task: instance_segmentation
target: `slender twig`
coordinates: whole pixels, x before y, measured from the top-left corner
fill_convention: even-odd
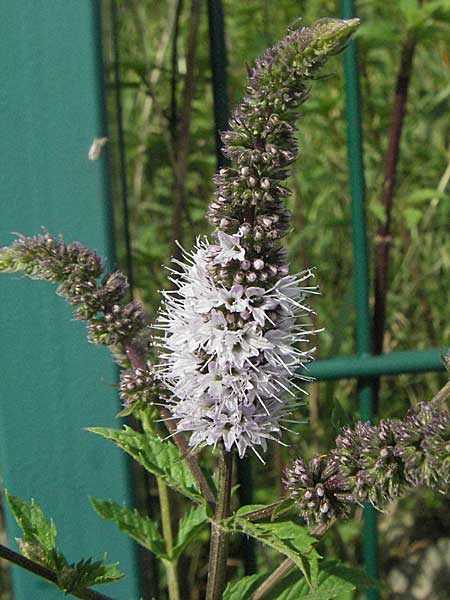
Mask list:
[[[160,407],[160,413],[170,433],[173,434],[173,439],[181,453],[183,458],[189,467],[194,478],[197,482],[202,493],[208,503],[214,508],[216,501],[215,496],[201,469],[195,456],[192,454],[187,441],[183,433],[177,431],[176,423],[172,420],[170,411],[164,407]],[[137,347],[130,342],[125,342],[124,347],[127,355],[133,367],[138,368],[145,369],[145,361]]]
[[[374,312],[373,324],[374,344],[374,354],[380,354],[383,349],[383,340],[385,327],[388,278],[389,252],[391,243],[391,215],[397,172],[397,168],[400,152],[400,142],[403,126],[416,41],[415,33],[409,32],[402,46],[400,63],[396,81],[395,96],[391,114],[391,122],[388,139],[388,147],[385,165],[383,187],[381,201],[385,212],[384,221],[378,228],[375,239],[375,253]],[[375,380],[375,397],[374,402],[376,408],[378,400],[379,380]]]
[[[216,511],[211,526],[211,536],[206,600],[221,600],[225,584],[226,568],[226,564],[228,553],[228,532],[219,524],[230,515],[230,505],[232,474],[233,455],[222,447],[220,455],[218,485],[218,494]]]
[[[169,557],[173,549],[173,533],[171,519],[170,500],[167,486],[161,478],[157,478],[158,489],[161,513],[161,519],[163,535],[165,542],[166,551]],[[167,579],[168,590],[169,596],[169,600],[180,600],[181,597],[179,587],[177,569],[177,565],[175,561],[164,561],[164,563]]]
[[[181,244],[183,237],[182,216],[186,209],[186,181],[188,161],[192,107],[195,85],[195,60],[198,41],[198,34],[200,18],[200,0],[192,0],[191,4],[186,55],[186,71],[182,96],[182,101],[179,118],[179,125],[177,139],[176,160],[174,172],[175,179],[174,184],[174,203],[172,225],[174,242]],[[174,243],[173,256],[179,259],[181,255],[181,250],[178,244]]]
[[[58,586],[57,580],[57,576],[55,572],[12,550],[7,547],[0,544],[0,557],[5,559],[30,572]],[[89,588],[85,588],[77,591],[69,592],[72,596],[85,600],[114,600],[114,599]]]
[[[267,592],[269,592],[280,580],[284,578],[295,565],[295,563],[289,558],[283,561],[279,566],[258,588],[251,597],[251,600],[261,600]],[[322,537],[334,523],[336,519],[332,519],[326,524],[319,524],[311,531],[310,535],[318,539]]]
[[[171,557],[174,542],[171,513],[171,506],[169,492],[168,488],[164,481],[160,477],[156,477],[160,509],[163,538],[164,538],[166,554]],[[163,560],[164,567],[166,572],[169,600],[180,600],[180,596],[177,567],[176,561],[167,560]],[[144,432],[153,432],[153,424],[147,413],[143,411],[140,416]]]

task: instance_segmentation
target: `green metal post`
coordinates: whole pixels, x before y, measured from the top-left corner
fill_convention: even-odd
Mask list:
[[[365,211],[365,190],[359,86],[356,43],[352,40],[344,53],[344,60],[346,99],[346,110],[348,129],[348,151],[350,178],[353,253],[354,259],[354,285],[356,320],[356,350],[359,357],[363,358],[371,354],[371,338],[370,323],[368,265]],[[366,571],[372,577],[378,577],[376,512],[373,507],[367,504],[364,508],[364,556]],[[371,420],[373,416],[373,402],[371,382],[369,378],[359,378],[358,383],[359,409],[361,420]],[[341,18],[352,18],[356,16],[353,0],[340,0]],[[378,590],[372,589],[367,592],[367,600],[379,600]]]
[[[47,515],[53,517],[57,526],[59,544],[70,562],[91,556],[99,559],[106,550],[110,562],[118,561],[127,577],[116,584],[104,586],[104,592],[116,598],[135,598],[139,596],[132,542],[94,514],[88,499],[89,495],[111,498],[120,503],[128,498],[128,478],[124,454],[83,429],[89,426],[121,426],[114,418],[119,406],[116,388],[117,372],[107,351],[87,343],[85,323],[73,321],[72,310],[55,293],[55,285],[2,274],[0,282],[1,312],[0,440],[2,483],[10,492],[27,500],[33,497]],[[1,97],[2,152],[0,246],[12,243],[14,230],[29,235],[39,233],[44,224],[52,234],[62,233],[67,241],[77,239],[109,258],[109,266],[114,268],[112,218],[108,194],[107,151],[95,162],[87,158],[93,138],[105,136],[100,45],[99,0],[6,0],[2,5],[0,32],[0,59],[4,84]],[[64,593],[16,566],[13,570],[14,600],[59,600]],[[8,544],[13,548],[19,531],[6,508]]]

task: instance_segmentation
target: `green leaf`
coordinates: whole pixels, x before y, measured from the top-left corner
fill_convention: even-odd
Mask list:
[[[130,536],[140,544],[149,550],[159,558],[167,558],[165,551],[165,544],[160,532],[158,523],[154,522],[149,516],[141,516],[136,509],[132,510],[125,506],[121,506],[111,500],[106,500],[90,497],[90,501],[94,509],[102,519],[113,521],[120,530]]]
[[[100,584],[111,583],[123,577],[123,573],[118,570],[118,563],[105,564],[106,556],[104,554],[103,560],[92,562],[92,559],[82,560],[76,564],[66,565],[58,571],[57,576],[58,586],[68,593],[72,593],[85,588]]]
[[[324,561],[319,563],[320,569],[318,573],[316,584],[312,592],[305,579],[298,579],[298,572],[292,572],[282,581],[273,588],[267,595],[267,600],[331,600],[336,599],[341,600],[344,595],[356,590],[363,591],[370,587],[375,587],[377,584],[358,569],[354,569],[336,561]]]
[[[47,521],[40,507],[32,499],[31,503],[27,503],[19,498],[12,495],[6,491],[6,497],[13,515],[24,535],[24,540],[32,542],[36,542],[43,546],[43,548],[49,551],[56,547],[56,536],[57,532],[53,520]]]
[[[266,576],[265,574],[258,574],[245,577],[234,583],[228,583],[223,595],[223,600],[244,600],[250,596],[256,589]]]
[[[193,508],[184,514],[179,523],[179,528],[175,544],[170,557],[171,560],[177,560],[189,542],[193,540],[208,521],[205,507],[201,506]]]
[[[15,496],[11,495],[5,489],[5,494],[12,513],[16,521],[23,533],[23,539],[18,541],[19,547],[22,553],[27,557],[53,570],[57,569],[59,565],[65,562],[63,555],[56,549],[56,537],[57,533],[56,526],[51,518],[49,522],[45,517],[40,507],[35,503],[33,499],[28,503]]]
[[[236,515],[234,522],[235,529],[242,531],[248,535],[273,548],[292,560],[302,572],[311,587],[311,562],[314,570],[314,563],[319,557],[314,545],[317,541],[314,537],[310,536],[307,529],[291,520],[287,520],[274,522],[261,522],[253,523]]]
[[[48,521],[39,506],[33,500],[29,503],[11,495],[5,490],[6,497],[14,517],[23,532],[24,538],[19,541],[20,550],[25,556],[54,571],[57,577],[57,586],[67,592],[73,592],[96,584],[109,583],[124,576],[117,570],[118,563],[105,564],[106,554],[101,560],[93,562],[91,558],[81,560],[75,564],[69,564],[62,553],[56,546],[56,528],[52,520]]]
[[[163,441],[154,434],[147,432],[145,434],[137,432],[130,428],[125,426],[123,430],[108,428],[96,427],[87,429],[112,441],[130,455],[148,471],[164,480],[169,486],[198,503],[206,503],[187,465],[176,446],[168,440]]]

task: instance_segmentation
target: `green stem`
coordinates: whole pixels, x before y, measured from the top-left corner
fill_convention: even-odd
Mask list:
[[[170,501],[167,487],[163,480],[157,477],[157,479],[163,536],[165,541],[166,554],[170,556],[173,549],[173,534],[170,510]],[[165,560],[164,565],[166,572],[169,596],[169,600],[180,600],[180,594],[178,581],[177,566],[176,561]]]
[[[173,533],[171,517],[170,502],[168,487],[161,478],[156,477],[160,507],[162,529],[165,545],[166,555],[171,556],[173,548]],[[163,562],[166,573],[169,597],[170,600],[180,600],[180,595],[177,568],[177,561],[165,560]],[[149,416],[148,412],[142,410],[139,416],[145,432],[153,432],[153,424]]]
[[[228,553],[228,532],[221,526],[221,522],[229,516],[230,512],[230,503],[232,475],[232,465],[233,455],[222,447],[220,456],[218,486],[217,503],[215,515],[211,527],[211,535],[208,576],[206,595],[206,600],[221,600],[225,585],[226,565]]]
[[[169,599],[172,600],[181,600],[180,592],[179,588],[178,579],[177,566],[177,562],[164,560],[164,565],[166,573],[167,579]]]

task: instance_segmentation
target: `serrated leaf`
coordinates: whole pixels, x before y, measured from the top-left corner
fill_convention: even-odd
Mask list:
[[[354,569],[336,561],[324,561],[319,563],[319,570],[316,583],[312,592],[306,581],[298,578],[298,573],[292,572],[281,582],[274,587],[267,595],[267,600],[331,600],[336,599],[340,600],[344,595],[356,590],[363,591],[370,587],[374,586],[375,582],[366,576],[363,572],[358,569]]]
[[[168,440],[163,441],[154,434],[148,432],[144,434],[125,426],[122,430],[98,427],[88,428],[88,430],[112,441],[130,455],[147,470],[165,481],[167,485],[199,503],[206,503],[187,465],[176,446]]]
[[[244,600],[250,596],[264,579],[267,576],[263,574],[256,574],[241,578],[239,581],[232,583],[228,583],[223,595],[223,600]]]
[[[67,563],[63,555],[56,547],[56,538],[57,532],[56,527],[52,519],[48,520],[45,517],[40,507],[35,503],[33,499],[28,503],[15,496],[11,495],[5,489],[5,494],[12,513],[16,521],[23,533],[23,538],[18,540],[18,545],[21,552],[24,556],[33,560],[46,567],[56,571]]]
[[[140,544],[149,550],[159,558],[167,558],[165,551],[165,544],[160,532],[159,525],[149,517],[140,515],[136,509],[132,510],[125,506],[121,506],[111,500],[106,500],[90,497],[90,501],[94,509],[102,519],[113,521],[120,530],[130,536]]]
[[[234,521],[235,527],[248,535],[273,548],[292,560],[302,572],[307,582],[311,586],[310,562],[318,559],[319,555],[314,546],[317,540],[308,534],[308,530],[304,527],[292,521],[262,522],[253,523],[237,515]]]
[[[176,540],[175,545],[170,556],[171,560],[177,560],[189,542],[193,540],[208,521],[205,507],[199,506],[190,510],[184,514],[179,523],[179,528]]]
[[[5,490],[6,497],[14,517],[23,532],[24,538],[19,541],[19,547],[23,555],[54,571],[56,575],[56,585],[67,592],[73,592],[93,585],[112,582],[122,577],[122,573],[117,570],[118,563],[105,564],[106,554],[101,560],[93,562],[91,558],[81,560],[75,564],[69,564],[62,553],[56,546],[56,528],[53,520],[47,520],[41,509],[32,499],[30,504],[10,494]]]
[[[47,551],[53,550],[56,546],[56,537],[57,533],[55,525],[52,519],[47,521],[40,507],[35,503],[33,499],[28,503],[15,496],[12,495],[5,491],[6,498],[15,519],[22,531],[26,542],[37,543]]]
[[[118,570],[118,563],[105,564],[106,555],[99,561],[92,562],[92,559],[82,560],[75,564],[66,565],[58,571],[57,576],[58,586],[68,593],[74,592],[95,585],[109,583],[113,582],[123,577],[123,573]]]

